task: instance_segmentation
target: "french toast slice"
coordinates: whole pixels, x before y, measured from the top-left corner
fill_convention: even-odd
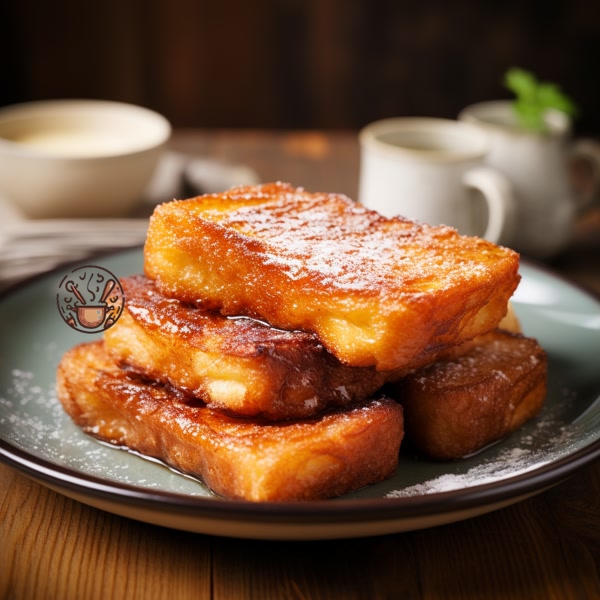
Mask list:
[[[327,407],[342,406],[371,396],[387,381],[399,379],[397,372],[379,372],[370,367],[360,368],[346,366],[325,350],[315,335],[299,331],[283,331],[248,318],[227,318],[216,312],[203,310],[162,295],[153,281],[139,275],[121,279],[125,297],[124,310],[120,318],[104,335],[106,348],[115,360],[150,378],[171,384],[203,400],[210,408],[227,411],[244,416],[258,416],[275,420],[306,417],[316,414]]]
[[[347,408],[334,410],[310,419],[278,422],[232,417],[209,409],[201,402],[170,387],[143,380],[120,368],[110,358],[101,340],[76,346],[65,353],[58,367],[57,380],[58,398],[74,422],[86,432],[103,441],[134,450],[146,456],[158,459],[182,472],[201,478],[215,493],[225,497],[253,501],[288,501],[320,499],[341,495],[388,477],[395,469],[403,433],[402,407],[392,400],[384,398],[366,401]]]
[[[399,217],[387,219],[341,195],[309,192],[280,183],[235,188],[224,193],[165,203],[157,207],[151,218],[145,248],[145,272],[165,294],[228,315],[248,315],[287,330],[298,329],[315,333],[327,349],[345,364],[387,370],[419,367],[431,361],[440,351],[494,329],[506,311],[507,303],[518,283],[519,254],[478,238],[461,236],[453,228],[429,226]]]
[[[535,339],[501,330],[496,330],[478,338],[476,345],[471,345],[462,353],[433,363],[416,371],[394,386],[395,392],[389,392],[404,408],[406,434],[420,451],[432,458],[445,460],[461,458],[477,451],[517,430],[527,421],[539,413],[544,403],[547,387],[547,356]]]

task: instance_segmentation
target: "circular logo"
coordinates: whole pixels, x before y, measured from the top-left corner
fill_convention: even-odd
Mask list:
[[[61,280],[57,297],[57,304],[60,315],[67,325],[78,331],[85,333],[95,333],[103,331],[114,325],[122,313],[124,302],[124,293],[118,278],[109,271],[96,265],[87,265],[74,269]]]

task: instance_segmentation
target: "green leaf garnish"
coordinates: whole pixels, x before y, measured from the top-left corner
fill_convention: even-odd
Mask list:
[[[554,109],[575,117],[577,113],[577,108],[573,101],[555,83],[541,82],[531,73],[521,68],[511,68],[505,73],[504,82],[505,86],[515,94],[516,98],[512,106],[522,127],[540,132],[547,131],[547,126],[543,117],[548,109]]]

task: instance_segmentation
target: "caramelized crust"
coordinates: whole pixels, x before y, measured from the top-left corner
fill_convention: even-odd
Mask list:
[[[516,430],[540,411],[546,395],[547,377],[547,357],[535,339],[498,330],[478,338],[478,344],[460,355],[436,362],[417,371],[395,386],[397,399],[404,407],[406,434],[421,451],[434,459],[456,459],[473,453]]]
[[[315,332],[326,348],[345,364],[387,370],[419,367],[429,362],[440,351],[493,329],[505,314],[508,300],[518,284],[518,254],[478,238],[461,236],[449,227],[432,227],[401,218],[387,219],[341,195],[307,192],[279,183],[237,188],[225,193],[159,205],[151,218],[145,249],[145,270],[165,294],[231,315],[245,315],[267,321],[273,326]]]
[[[223,496],[254,501],[285,501],[319,499],[340,495],[386,478],[396,467],[403,431],[402,408],[390,399],[371,400],[305,420],[274,422],[236,418],[211,410],[202,403],[173,389],[139,379],[121,369],[110,359],[101,341],[76,346],[65,354],[58,368],[57,387],[58,396],[66,411],[83,430],[106,442],[136,450],[144,455],[157,458],[182,471],[202,478],[211,489]]]
[[[117,323],[105,332],[106,349],[117,361],[150,378],[174,385],[205,401],[210,407],[245,416],[260,416],[271,419],[299,418],[313,415],[327,407],[341,406],[369,397],[387,381],[400,378],[396,372],[378,372],[372,368],[357,368],[345,366],[325,350],[314,335],[298,331],[283,331],[248,318],[229,318],[163,296],[152,281],[141,275],[121,279],[126,299],[124,311]]]

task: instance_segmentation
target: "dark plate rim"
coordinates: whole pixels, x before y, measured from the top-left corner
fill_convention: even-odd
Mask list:
[[[151,491],[118,482],[108,482],[100,477],[81,473],[39,457],[33,456],[0,438],[0,460],[32,478],[61,489],[101,500],[107,500],[152,509],[163,509],[167,506],[191,518],[211,517],[263,522],[284,522],[303,521],[336,523],[372,520],[376,521],[437,515],[498,503],[542,491],[563,481],[585,466],[600,458],[600,439],[571,454],[524,473],[496,481],[455,490],[397,498],[341,499],[294,502],[253,502],[211,497],[199,497],[158,490]]]

